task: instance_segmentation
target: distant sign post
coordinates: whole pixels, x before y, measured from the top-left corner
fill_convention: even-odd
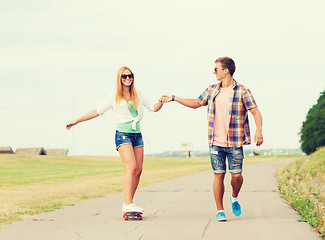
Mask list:
[[[188,157],[191,157],[191,153],[193,150],[193,144],[191,143],[183,143],[182,146],[182,151],[184,152],[188,152]]]

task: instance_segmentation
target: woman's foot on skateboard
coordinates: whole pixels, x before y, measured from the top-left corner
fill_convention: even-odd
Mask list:
[[[122,212],[126,213],[127,212],[136,212],[143,213],[144,211],[144,209],[140,207],[133,203],[132,203],[128,205],[123,204]]]

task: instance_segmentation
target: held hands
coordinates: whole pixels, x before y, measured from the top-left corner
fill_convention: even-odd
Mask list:
[[[155,105],[155,109],[154,110],[155,112],[159,111],[162,107],[164,103],[169,102],[173,100],[171,95],[164,95],[160,97],[158,101]]]
[[[162,95],[160,99],[158,100],[163,103],[167,103],[172,101],[172,95],[168,94],[164,95]]]

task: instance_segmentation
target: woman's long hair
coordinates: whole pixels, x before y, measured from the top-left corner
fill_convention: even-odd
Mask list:
[[[128,70],[133,74],[131,70],[128,67],[124,66],[118,70],[117,77],[117,83],[116,100],[116,104],[121,104],[119,103],[123,100],[125,100],[127,103],[129,107],[129,104],[123,96],[122,91],[121,75],[122,75],[125,70]],[[133,108],[136,109],[138,108],[139,103],[139,99],[136,92],[134,84],[134,76],[133,79],[131,86],[130,84],[130,91],[131,99],[133,102]]]

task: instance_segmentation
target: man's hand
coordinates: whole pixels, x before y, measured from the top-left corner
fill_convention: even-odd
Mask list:
[[[260,146],[263,142],[262,125],[263,119],[262,121],[262,116],[258,108],[256,107],[252,109],[250,109],[250,111],[254,118],[256,126],[256,132],[254,137],[254,141],[256,144],[256,146]]]
[[[160,101],[164,102],[162,103],[167,103],[173,101],[177,102],[187,107],[194,108],[194,109],[198,108],[202,106],[197,100],[198,99],[185,99],[178,96],[167,94],[164,95],[163,94],[159,100]]]
[[[254,137],[254,141],[256,144],[256,146],[258,146],[262,145],[263,141],[263,137],[262,130],[257,130]]]

